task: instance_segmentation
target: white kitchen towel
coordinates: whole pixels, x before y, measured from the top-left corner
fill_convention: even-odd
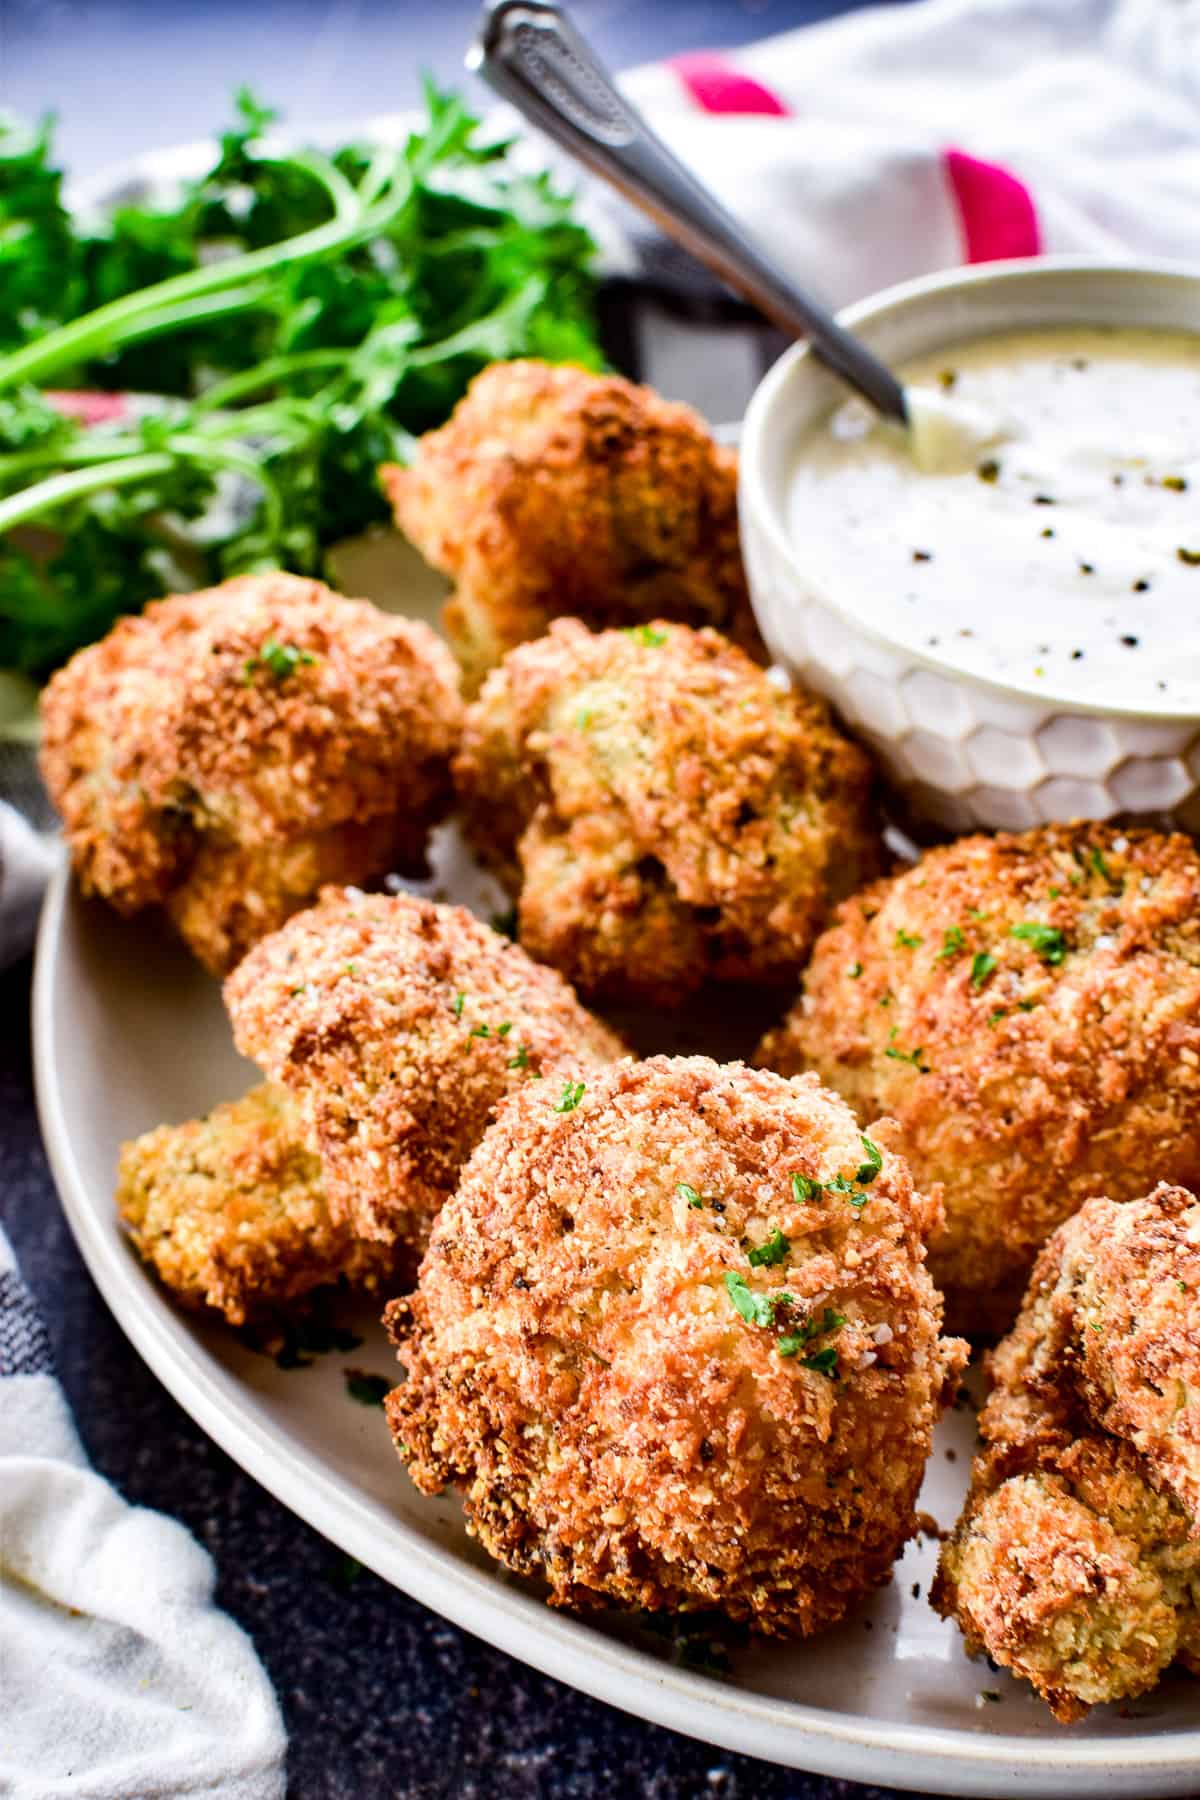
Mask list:
[[[283,1800],[285,1733],[271,1685],[246,1634],[213,1604],[214,1569],[211,1559],[181,1525],[156,1512],[131,1506],[89,1467],[52,1368],[48,1338],[0,1231],[0,1795],[17,1800]]]
[[[919,0],[918,4],[877,6],[718,56],[699,51],[629,73],[623,85],[674,149],[801,281],[836,307],[899,280],[963,263],[1053,252],[1200,262],[1200,0]],[[641,377],[721,420],[736,417],[776,341],[753,331],[712,327],[713,306],[703,301],[666,308],[637,294],[660,294],[680,265],[657,254],[648,232],[598,191],[587,195],[618,266],[630,275],[629,353]],[[27,948],[48,856],[0,803],[0,966]],[[0,763],[0,793],[28,815],[37,803],[15,789],[10,770],[30,767],[28,753]]]
[[[923,0],[923,4],[875,7],[765,40],[728,55],[691,54],[630,73],[622,85],[675,150],[797,277],[838,307],[899,280],[964,263],[1047,252],[1200,260],[1200,0]]]

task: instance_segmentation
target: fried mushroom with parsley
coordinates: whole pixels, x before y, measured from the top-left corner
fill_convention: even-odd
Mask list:
[[[424,1249],[429,1227],[499,1102],[514,1089],[579,1072],[625,1053],[621,1041],[581,1006],[568,984],[464,909],[415,898],[330,889],[311,907],[255,947],[227,980],[224,991],[238,1049],[293,1096],[301,1111],[307,1140],[320,1157],[330,1214],[362,1237]]]
[[[1150,1690],[1173,1661],[1200,1675],[1200,1202],[1184,1188],[1161,1186],[1145,1200],[1092,1199],[1052,1236],[1040,1256],[1018,1322],[987,1362],[992,1391],[978,1423],[983,1442],[962,1519],[943,1549],[932,1603],[959,1623],[972,1651],[980,1650],[1033,1685],[1061,1722],[1077,1720],[1094,1704],[1132,1699]]]
[[[661,622],[594,635],[576,620],[559,620],[544,638],[512,651],[469,708],[455,774],[470,837],[517,894],[519,937],[530,953],[564,971],[585,994],[669,1005],[710,980],[768,984],[793,980],[831,904],[877,868],[880,842],[871,802],[871,771],[864,753],[837,732],[821,702],[777,683],[716,632]]]
[[[265,1083],[240,1100],[219,1106],[201,1119],[155,1129],[122,1146],[115,1200],[136,1249],[176,1297],[189,1307],[214,1309],[234,1326],[284,1313],[317,1289],[341,1281],[358,1290],[374,1292],[393,1285],[401,1272],[394,1246],[359,1239],[350,1226],[330,1217],[319,1158],[307,1145],[298,1108],[285,1089]]]
[[[102,641],[78,653],[50,682],[42,699],[42,767],[84,891],[102,896],[126,916],[161,905],[201,963],[218,975],[330,882],[364,882],[421,865],[428,831],[445,810],[450,795],[449,762],[462,719],[454,660],[428,628],[334,593],[321,583],[278,573],[235,578],[212,590],[169,597],[118,623]]]
[[[685,1610],[715,1608],[770,1635],[803,1635],[833,1624],[887,1576],[916,1523],[914,1504],[944,1393],[966,1347],[940,1336],[941,1303],[925,1269],[924,1239],[937,1220],[937,1205],[918,1194],[884,1124],[862,1133],[847,1107],[810,1076],[791,1081],[737,1064],[659,1057],[521,1089],[501,1110],[436,1223],[416,1293],[387,1310],[406,1378],[386,1402],[395,1441],[419,1490],[461,1489],[471,1531],[508,1568],[546,1579],[554,1605]]]
[[[463,666],[468,693],[476,691],[483,676],[514,645],[542,634],[556,615],[572,614],[597,627],[669,619],[720,628],[754,655],[762,656],[740,557],[736,503],[736,455],[716,444],[697,413],[620,377],[532,360],[495,364],[478,375],[446,425],[421,439],[411,467],[385,467],[381,476],[398,524],[427,559],[456,583],[444,624]]]
[[[1035,1254],[1054,1228],[1090,1197],[1135,1198],[1157,1179],[1200,1184],[1200,857],[1190,838],[1079,822],[993,838],[977,836],[928,852],[917,865],[846,902],[815,948],[795,1010],[761,1045],[758,1060],[787,1074],[812,1068],[866,1119],[883,1111],[899,1120],[917,1184],[942,1196],[947,1223],[931,1244],[931,1271],[945,1293],[952,1327],[994,1337],[1010,1325]]]

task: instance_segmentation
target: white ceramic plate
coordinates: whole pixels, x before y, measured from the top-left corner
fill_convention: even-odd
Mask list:
[[[350,1401],[343,1380],[347,1365],[391,1375],[394,1360],[371,1310],[346,1317],[366,1342],[350,1355],[328,1354],[306,1369],[283,1371],[224,1331],[177,1311],[131,1250],[118,1228],[110,1194],[119,1142],[163,1120],[181,1121],[245,1090],[257,1076],[234,1052],[217,988],[180,948],[80,897],[61,867],[48,894],[40,935],[34,1005],[36,1079],[46,1143],[67,1216],[93,1276],[132,1343],[177,1400],[232,1457],[313,1527],[389,1581],[490,1643],[629,1712],[729,1748],[854,1780],[972,1796],[1186,1795],[1200,1780],[1200,1689],[1185,1677],[1167,1683],[1125,1715],[1105,1708],[1080,1727],[1058,1728],[1026,1689],[966,1657],[956,1630],[936,1618],[925,1602],[936,1546],[911,1545],[894,1579],[856,1619],[814,1641],[735,1650],[731,1675],[719,1679],[672,1665],[662,1646],[626,1621],[594,1626],[548,1610],[532,1589],[497,1570],[467,1536],[456,1500],[418,1496],[392,1450],[381,1412]],[[950,1413],[940,1431],[921,1504],[945,1525],[956,1515],[973,1440],[972,1413]],[[452,858],[442,877],[463,901],[489,904],[470,870]]]

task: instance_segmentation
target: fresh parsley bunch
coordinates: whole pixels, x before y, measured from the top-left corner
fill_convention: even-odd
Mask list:
[[[592,314],[592,242],[547,176],[515,170],[506,144],[480,141],[479,125],[459,97],[425,86],[426,122],[399,151],[349,145],[333,153],[270,154],[261,140],[275,117],[244,91],[210,172],[184,188],[173,207],[120,206],[98,227],[79,226],[64,207],[47,126],[33,132],[0,118],[0,665],[40,675],[169,584],[197,585],[236,572],[278,566],[316,574],[329,545],[387,515],[376,477],[380,462],[405,459],[413,435],[443,421],[475,372],[493,360],[528,355],[600,365]],[[87,424],[45,398],[52,389],[131,391],[167,397],[160,409],[112,424]]]

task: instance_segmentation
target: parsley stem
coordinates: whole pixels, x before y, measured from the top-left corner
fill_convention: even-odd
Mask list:
[[[158,452],[115,459],[48,478],[0,501],[0,533],[33,519],[38,518],[68,502],[108,488],[127,485],[168,472],[173,466],[174,458],[168,454]]]
[[[248,370],[240,371],[206,389],[199,397],[197,404],[206,410],[219,410],[244,397],[270,387],[294,375],[331,368],[345,368],[349,353],[345,347],[317,349],[270,358]]]

